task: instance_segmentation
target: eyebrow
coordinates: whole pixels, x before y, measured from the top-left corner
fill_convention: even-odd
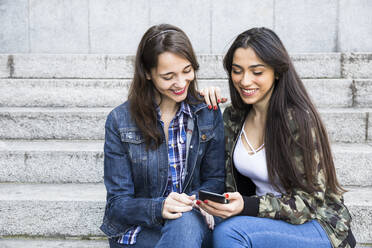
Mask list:
[[[175,72],[167,72],[169,73],[160,74],[160,76],[165,76],[173,74]],[[183,70],[184,70],[192,66],[191,64],[188,65],[183,68]]]
[[[265,67],[265,65],[263,64],[254,64],[256,65],[252,65],[247,68],[251,68],[262,67],[260,66]],[[231,65],[239,68],[243,68],[241,66],[236,64],[233,64]]]

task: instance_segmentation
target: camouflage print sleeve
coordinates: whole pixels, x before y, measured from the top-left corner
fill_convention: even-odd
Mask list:
[[[225,191],[228,192],[232,192],[236,191],[236,189],[232,174],[233,174],[232,168],[229,163],[230,158],[232,154],[231,150],[234,136],[234,126],[232,122],[231,121],[231,106],[227,107],[226,107],[223,113],[224,130],[225,138],[225,166],[226,175],[225,182]]]
[[[323,205],[325,198],[325,192],[326,188],[324,170],[320,168],[319,163],[320,162],[318,150],[314,150],[314,157],[315,165],[317,168],[316,185],[319,190],[312,193],[311,194],[306,192],[301,189],[293,189],[290,193],[284,194],[280,197],[276,197],[272,194],[268,194],[260,197],[259,211],[258,216],[260,217],[264,217],[283,220],[293,224],[302,224],[308,220],[316,218],[316,211],[320,205]],[[303,175],[302,177],[305,181],[305,176],[302,153],[298,147],[294,151],[294,157],[296,165]],[[315,133],[313,129],[312,132],[314,142],[316,142]],[[296,134],[294,139],[298,139],[298,135]]]

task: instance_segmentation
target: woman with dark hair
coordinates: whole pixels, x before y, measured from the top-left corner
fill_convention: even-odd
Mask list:
[[[205,104],[201,102],[196,90],[196,80],[195,73],[199,67],[191,43],[183,31],[173,25],[161,24],[150,28],[143,36],[136,53],[134,78],[129,91],[128,101],[117,107],[108,115],[105,127],[104,166],[104,181],[107,192],[107,200],[104,218],[101,229],[109,238],[110,247],[200,247],[208,231],[208,227],[213,228],[213,217],[202,210],[192,207],[199,189],[222,193],[224,188],[224,134],[221,111],[210,111]]]
[[[216,227],[213,236],[215,247],[355,247],[355,240],[350,229],[351,217],[343,202],[342,192],[344,192],[337,180],[330,146],[325,128],[298,75],[285,48],[277,35],[267,28],[254,28],[240,34],[234,41],[224,58],[224,67],[227,72],[232,105],[226,108],[223,115],[226,144],[226,190],[225,197],[229,199],[229,204],[221,204],[210,201],[196,203],[209,213],[227,219]],[[207,102],[221,102],[219,95],[208,89],[203,91]]]

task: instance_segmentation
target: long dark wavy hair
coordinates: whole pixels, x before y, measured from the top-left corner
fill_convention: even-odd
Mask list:
[[[269,180],[279,191],[278,178],[282,187],[288,192],[295,187],[300,188],[309,193],[319,190],[314,180],[319,169],[323,169],[325,174],[327,189],[335,193],[340,194],[346,191],[340,185],[337,179],[329,142],[326,130],[318,113],[292,63],[289,55],[280,39],[272,30],[265,28],[252,28],[240,34],[232,44],[224,58],[224,67],[228,75],[230,95],[233,107],[246,113],[253,107],[244,103],[234,86],[231,76],[233,57],[237,48],[252,48],[258,57],[265,63],[274,69],[275,79],[273,92],[269,102],[265,130],[264,140],[266,148],[266,156]],[[302,181],[302,174],[293,158],[293,152],[300,152],[303,160],[306,183]],[[295,135],[290,125],[290,117],[296,122]],[[319,168],[316,166],[315,155],[316,149],[319,154]],[[316,132],[314,141],[312,132]],[[299,136],[296,141],[294,135]]]
[[[134,73],[133,80],[129,89],[128,98],[130,102],[130,112],[136,124],[144,137],[147,148],[156,149],[162,142],[162,135],[158,127],[156,107],[154,103],[156,88],[151,80],[146,79],[146,73],[149,74],[151,69],[157,67],[158,61],[158,57],[161,53],[170,52],[178,55],[189,61],[195,72],[195,78],[190,82],[186,103],[193,104],[200,100],[197,91],[196,71],[200,68],[190,41],[185,33],[179,28],[169,24],[159,24],[151,27],[146,31],[141,40],[138,47],[135,59]]]

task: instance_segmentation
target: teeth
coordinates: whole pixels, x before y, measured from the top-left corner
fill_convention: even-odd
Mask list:
[[[242,90],[242,91],[248,94],[250,94],[258,90],[256,89],[249,90],[243,89]]]
[[[185,89],[180,89],[182,90],[175,91],[173,92],[177,93],[181,92]]]

